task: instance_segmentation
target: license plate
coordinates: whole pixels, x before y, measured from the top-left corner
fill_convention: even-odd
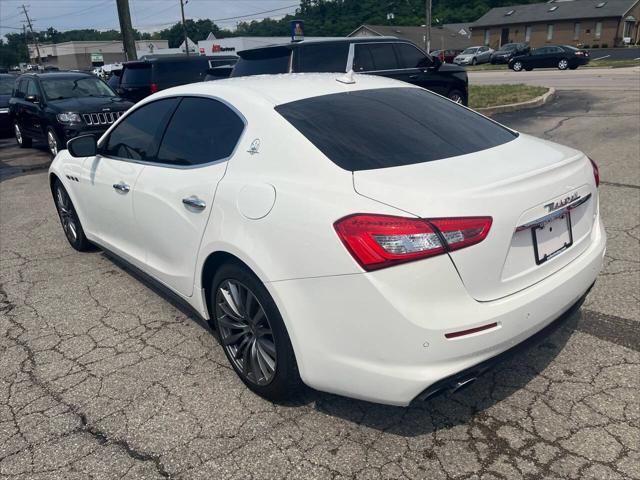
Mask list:
[[[547,222],[543,225],[531,227],[535,258],[537,266],[541,264],[570,247],[573,243],[572,231],[570,213],[568,210],[565,214]]]

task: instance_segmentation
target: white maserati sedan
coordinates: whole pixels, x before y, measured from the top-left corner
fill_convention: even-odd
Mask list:
[[[563,315],[581,300],[597,278],[605,250],[605,234],[599,215],[597,166],[581,152],[514,131],[429,91],[387,78],[344,74],[297,74],[238,78],[183,86],[161,91],[136,104],[97,141],[92,135],[72,139],[50,167],[50,184],[62,226],[71,246],[80,251],[94,244],[116,255],[189,304],[214,327],[230,364],[247,387],[268,399],[281,400],[293,396],[303,383],[316,389],[375,402],[400,405],[469,383],[495,359]]]

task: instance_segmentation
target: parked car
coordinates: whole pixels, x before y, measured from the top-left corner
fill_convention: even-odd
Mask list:
[[[515,71],[530,70],[536,68],[557,68],[561,70],[569,69],[574,70],[580,66],[588,64],[590,59],[588,51],[565,45],[551,45],[538,48],[532,50],[526,54],[515,56],[509,62],[508,67]]]
[[[209,57],[197,55],[164,55],[160,56],[148,56],[138,61],[124,62],[120,83],[117,92],[126,99],[136,102],[155,92],[171,87],[190,83],[203,81],[206,75],[206,71],[211,68],[210,61],[215,62],[215,66],[222,65],[226,61],[228,65],[234,63],[238,57],[232,56],[225,56]]]
[[[239,59],[230,77],[264,74],[308,72],[347,72],[351,70],[357,73],[365,73],[393,78],[426,88],[460,103],[467,104],[468,98],[468,78],[465,69],[457,65],[444,64],[437,58],[427,54],[411,42],[393,37],[360,38],[359,37],[318,41],[304,41],[297,43],[256,48],[239,52]]]
[[[470,47],[466,49],[461,53],[454,58],[453,62],[460,65],[474,65],[489,62],[494,51],[494,50],[486,46],[477,46],[473,47]]]
[[[497,356],[545,327],[581,301],[597,278],[605,251],[605,232],[598,211],[598,174],[594,163],[577,150],[518,133],[424,89],[378,76],[327,73],[236,78],[187,85],[160,92],[134,106],[96,142],[94,135],[75,138],[57,155],[49,170],[52,191],[65,235],[73,248],[83,251],[93,242],[125,260],[192,307],[218,331],[222,348],[235,372],[250,389],[267,398],[280,401],[294,395],[303,382],[316,389],[376,402],[400,405],[472,382]]]
[[[463,50],[446,49],[448,50],[435,50],[431,52],[431,56],[439,58],[443,63],[454,63],[455,57],[459,55]]]
[[[70,72],[56,73],[28,73],[17,77],[9,107],[16,141],[21,148],[31,147],[33,140],[45,140],[52,155],[56,155],[60,149],[64,149],[68,140],[79,135],[90,134],[99,136],[133,104],[121,98],[101,80],[90,74]]]
[[[530,47],[525,43],[509,43],[502,46],[491,54],[490,61],[491,64],[508,64],[509,60],[515,56],[525,54],[530,51]]]
[[[16,75],[10,74],[0,74],[0,135],[8,135],[11,131],[11,125],[9,111],[9,102],[12,93]]]

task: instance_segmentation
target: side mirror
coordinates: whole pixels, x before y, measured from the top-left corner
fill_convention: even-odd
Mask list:
[[[39,97],[36,95],[27,95],[25,98],[26,101],[36,104],[39,103]]]
[[[67,148],[70,154],[74,157],[84,157],[95,156],[97,153],[97,143],[96,139],[94,135],[89,134],[76,137],[72,139],[67,142]]]

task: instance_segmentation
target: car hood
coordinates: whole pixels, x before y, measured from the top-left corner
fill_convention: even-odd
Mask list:
[[[453,73],[459,72],[461,73],[465,73],[466,75],[466,70],[462,67],[458,65],[448,63],[444,63],[440,66],[439,70],[440,72]]]
[[[69,111],[83,113],[101,111],[104,109],[109,109],[115,111],[126,110],[134,104],[119,97],[82,97],[80,98],[73,98],[47,101],[47,105],[51,108],[63,112]]]

